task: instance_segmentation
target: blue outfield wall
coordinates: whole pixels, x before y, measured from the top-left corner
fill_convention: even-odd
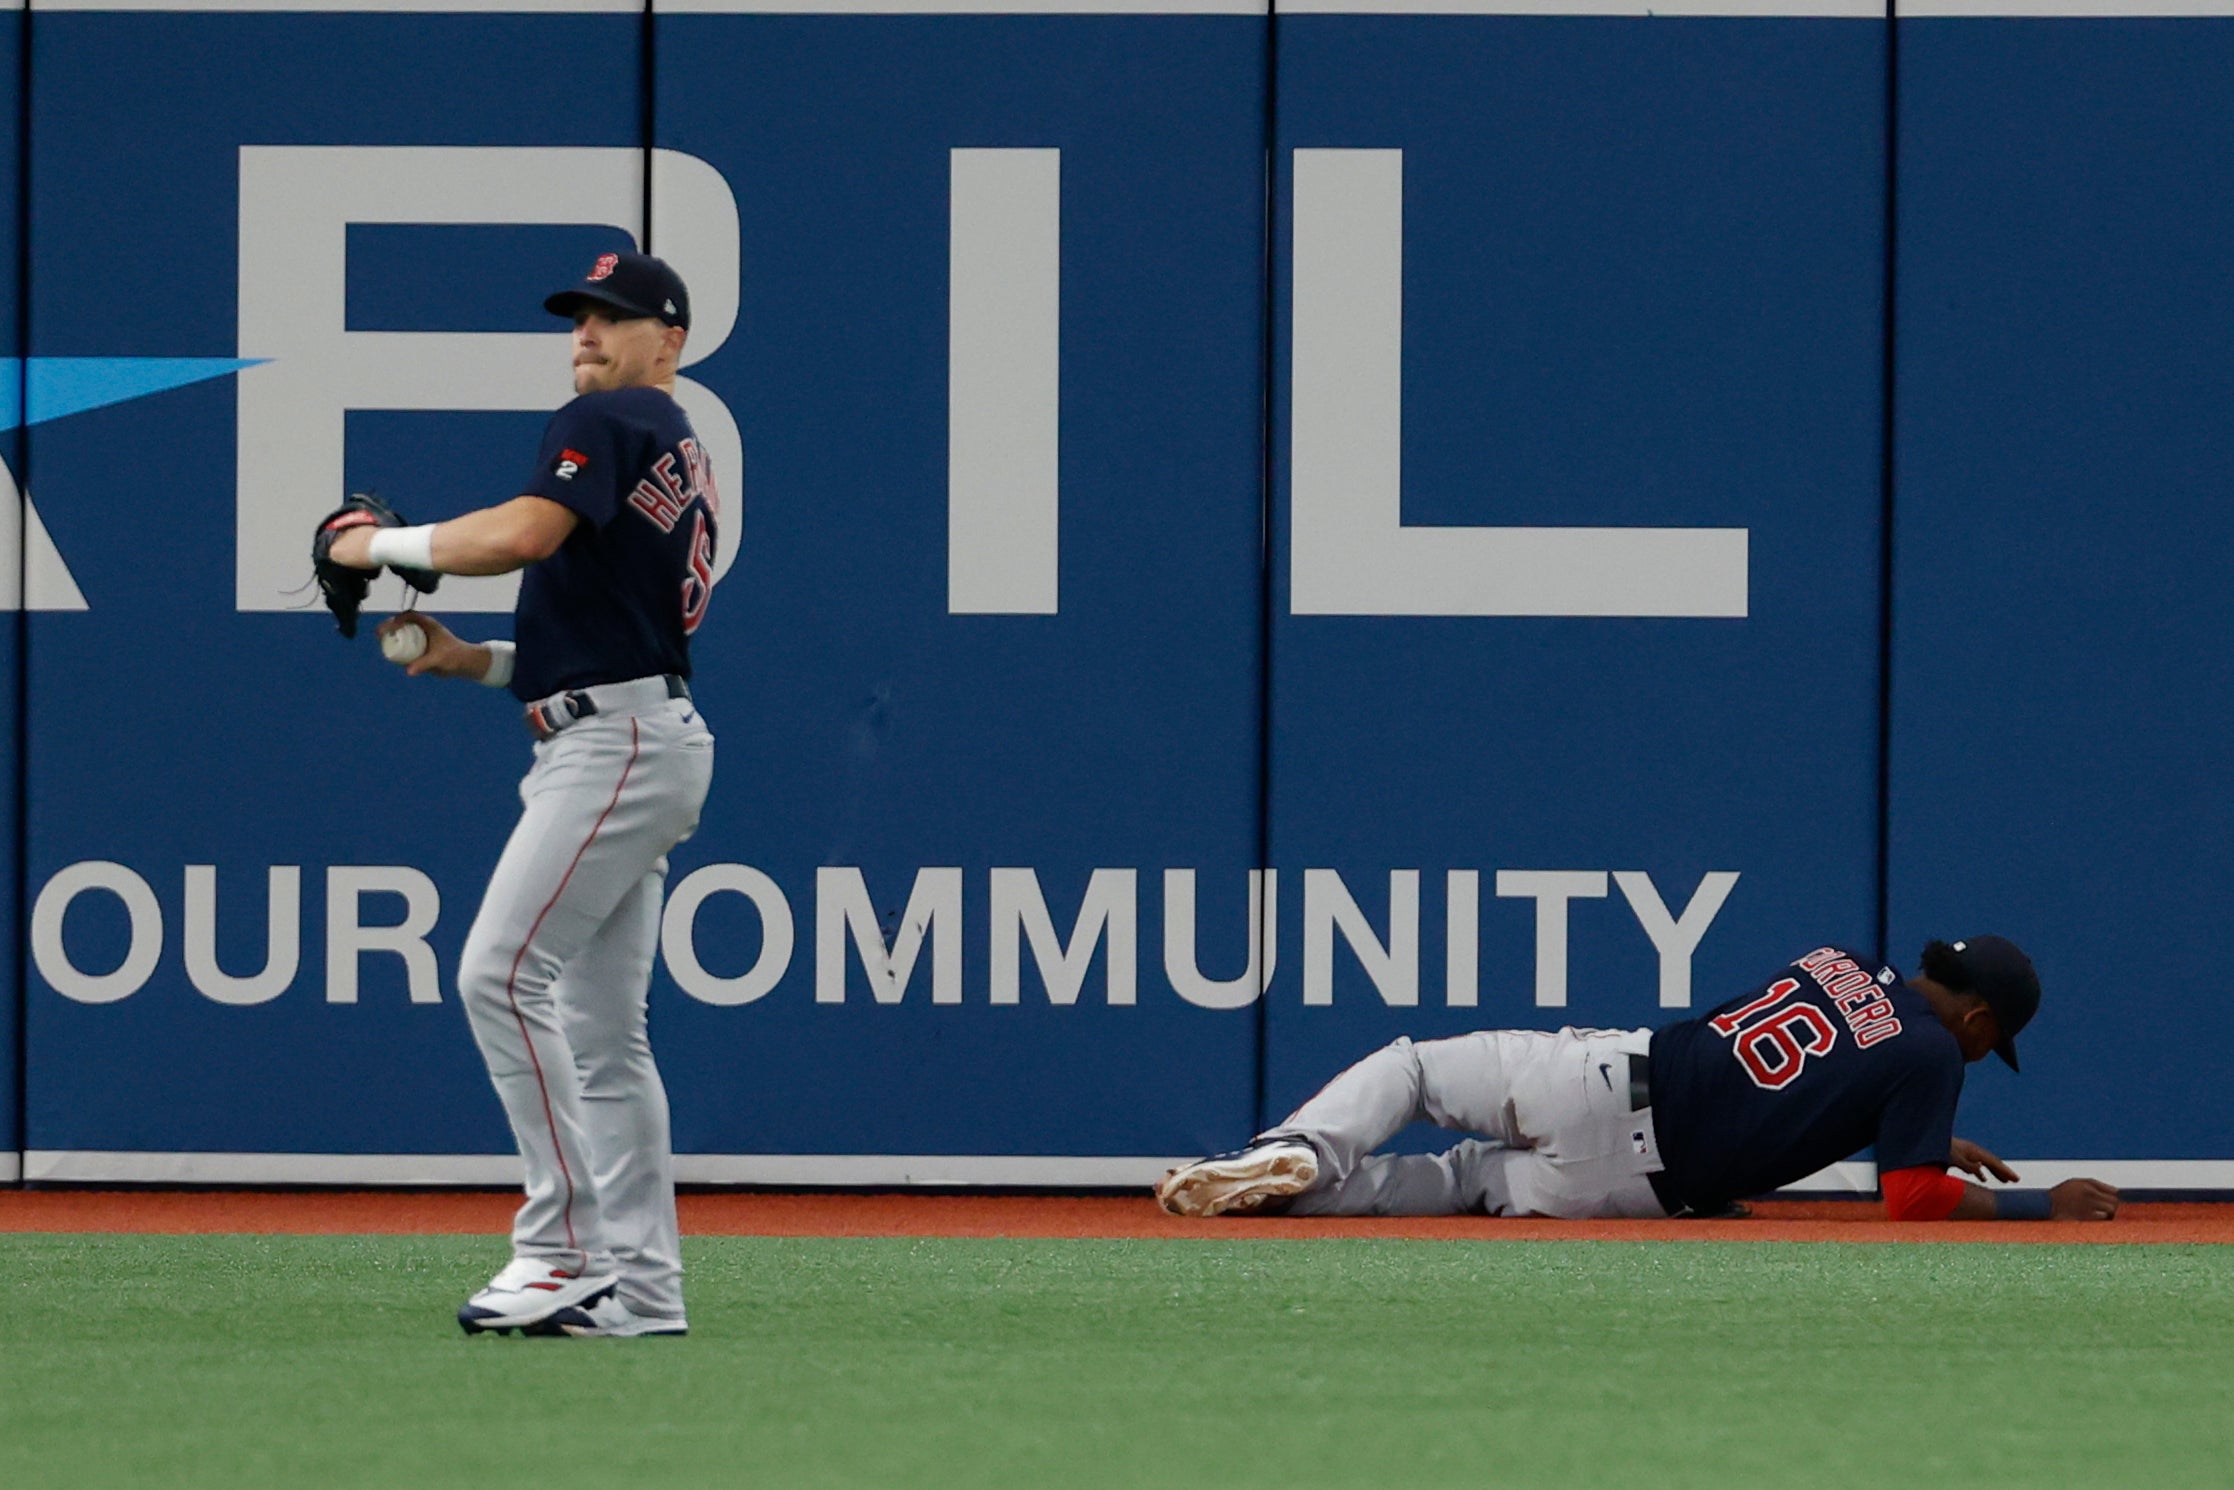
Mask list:
[[[1996,1069],[1973,1081],[1965,1109],[1982,1132],[2020,1133],[2024,1152],[2053,1158],[2218,1161],[2216,1185],[2234,1184],[2234,1126],[2206,1073],[2233,1055],[2218,1007],[2219,931],[2234,893],[2234,788],[2224,746],[2234,727],[2234,594],[2224,575],[2234,544],[2234,309],[2224,267],[2234,209],[2220,185],[2234,168],[2234,131],[2223,84],[2234,64],[2234,20],[2093,19],[1903,21],[1898,473],[1890,918],[1894,949],[1912,957],[1924,938],[2003,928],[2034,950],[2048,993],[2037,1028],[2022,1039],[2023,1077]]]
[[[791,0],[780,14],[704,0],[288,11],[36,10],[28,231],[0,195],[0,262],[31,266],[27,428],[0,455],[37,479],[27,582],[31,704],[23,894],[26,1021],[23,1151],[31,1179],[502,1180],[510,1145],[449,981],[529,754],[504,697],[403,677],[313,607],[304,535],[345,490],[372,486],[427,521],[511,496],[566,385],[566,340],[538,303],[599,251],[645,241],[691,280],[697,318],[678,392],[714,455],[730,541],[697,662],[720,761],[703,828],[674,855],[652,1015],[689,1180],[1138,1184],[1172,1158],[1231,1146],[1378,1042],[1478,1027],[1665,1023],[1826,940],[1874,949],[1883,895],[1901,964],[1930,936],[1997,929],[2035,948],[2049,989],[2022,1080],[1977,1067],[1962,1129],[2011,1157],[2082,1160],[2125,1183],[2234,1189],[2234,1126],[2121,1013],[2132,975],[2210,1058],[2209,909],[2226,896],[2215,557],[2231,332],[2219,273],[2226,20],[1902,20],[1895,158],[1887,152],[1892,25],[1848,0],[1745,16],[1301,13],[894,14]],[[505,634],[510,583],[451,580],[427,607],[471,637]],[[1886,186],[1897,179],[1895,488],[1885,487]]]
[[[549,409],[567,397],[567,346],[539,299],[640,226],[643,204],[637,20],[631,16],[114,14],[37,11],[31,233],[34,358],[81,359],[82,407],[36,425],[41,510],[87,608],[32,616],[29,878],[34,887],[27,1148],[63,1152],[496,1153],[510,1140],[447,981],[478,895],[514,815],[527,742],[501,698],[476,688],[411,687],[365,637],[345,645],[309,587],[304,533],[351,486],[372,486],[427,521],[516,492]],[[105,564],[127,513],[134,553],[161,559]],[[595,56],[604,87],[553,87]],[[509,215],[558,226],[476,226]],[[491,155],[502,146],[573,155]]]
[[[748,1005],[671,998],[658,1012],[684,1150],[808,1154],[1144,1156],[1205,1151],[1250,1124],[1256,1024],[1250,1011],[1199,1007],[1173,989],[1166,952],[1169,871],[1193,872],[1200,905],[1185,957],[1230,980],[1247,960],[1246,875],[1258,856],[1265,23],[1251,16],[680,16],[660,20],[656,143],[710,164],[736,192],[747,271],[736,335],[703,366],[747,430],[743,549],[698,650],[722,753],[707,827],[675,859],[679,877],[737,864],[768,878],[796,928],[787,971]],[[769,958],[763,918],[724,893],[694,919],[695,956],[732,979]],[[842,908],[864,891],[876,961],[931,915],[906,987],[874,989]]]
[[[923,18],[661,17],[650,240],[694,281],[696,320],[681,395],[709,442],[742,542],[698,643],[700,698],[722,741],[716,789],[698,837],[677,854],[653,1019],[685,1153],[1061,1157],[1087,1161],[1196,1151],[1248,1125],[1254,1100],[1255,1014],[1189,1003],[1166,979],[1167,894],[1195,877],[1186,957],[1230,980],[1247,957],[1247,870],[1258,858],[1265,44],[1262,16]],[[510,1146],[446,978],[512,814],[527,741],[495,696],[405,680],[306,606],[301,533],[347,484],[377,486],[415,518],[437,518],[516,491],[543,414],[565,396],[566,343],[538,303],[635,217],[642,177],[616,184],[610,151],[640,162],[641,99],[548,86],[587,54],[624,79],[641,31],[634,16],[42,16],[37,241],[43,353],[269,359],[240,371],[53,423],[57,540],[81,552],[120,490],[162,489],[144,536],[172,561],[88,579],[90,613],[40,620],[31,868],[55,928],[32,1018],[34,1174],[214,1172],[122,1154],[481,1155]],[[505,595],[451,581],[431,607],[472,635],[501,631]],[[263,1166],[255,1174],[456,1174],[456,1167]],[[864,1172],[776,1167],[689,1170],[722,1178]],[[182,87],[159,80],[180,53],[213,59]]]
[[[1271,803],[1283,960],[1268,1006],[1267,1121],[1308,1095],[1333,1069],[1392,1036],[1518,1026],[1658,1024],[1722,1000],[1814,945],[1874,939],[1885,27],[1851,18],[1384,17],[1285,17],[1279,45],[1281,394],[1276,425],[1282,547],[1273,633]]]

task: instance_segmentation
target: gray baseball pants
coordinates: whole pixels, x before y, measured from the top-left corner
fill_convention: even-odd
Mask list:
[[[1401,1038],[1347,1069],[1264,1138],[1300,1138],[1311,1142],[1323,1160],[1318,1182],[1288,1205],[1290,1215],[1422,1215],[1475,1213],[1564,1217],[1657,1217],[1665,1215],[1646,1176],[1662,1168],[1650,1108],[1630,1111],[1627,1055],[1648,1049],[1650,1030],[1606,1031],[1569,1028],[1555,1032],[1486,1031],[1421,1043]],[[1434,1155],[1380,1155],[1372,1152],[1409,1124],[1421,1120],[1482,1135]]]
[[[576,722],[535,748],[534,764],[521,784],[523,813],[500,858],[463,951],[459,973],[460,997],[525,1162],[525,1197],[513,1227],[514,1256],[546,1258],[565,1268],[620,1274],[619,1298],[639,1315],[684,1316],[667,1097],[649,1045],[646,1015],[668,852],[695,830],[711,783],[714,738],[690,701],[661,698],[634,712],[603,712]],[[637,682],[615,688],[648,692]]]

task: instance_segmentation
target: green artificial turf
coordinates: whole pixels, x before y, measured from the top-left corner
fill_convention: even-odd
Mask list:
[[[2101,1246],[694,1239],[689,1245],[691,1338],[618,1342],[462,1338],[450,1317],[459,1299],[505,1259],[500,1241],[472,1238],[0,1236],[0,1487],[307,1487],[1024,1486],[1365,1486],[1385,1490],[1446,1486],[2185,1486],[2228,1484],[2234,1465],[2234,1248]]]

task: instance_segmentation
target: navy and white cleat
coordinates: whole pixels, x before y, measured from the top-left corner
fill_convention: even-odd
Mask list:
[[[594,1303],[564,1308],[524,1330],[527,1335],[593,1338],[681,1337],[689,1333],[685,1318],[641,1315],[631,1310],[615,1296],[607,1295]]]
[[[1319,1157],[1310,1144],[1297,1139],[1270,1139],[1232,1153],[1211,1156],[1173,1171],[1156,1187],[1156,1198],[1163,1209],[1178,1216],[1207,1217],[1259,1209],[1269,1202],[1298,1195],[1316,1183],[1320,1169]]]
[[[619,1278],[613,1273],[580,1274],[557,1267],[547,1258],[520,1258],[513,1261],[460,1307],[456,1318],[467,1334],[486,1333],[506,1334],[533,1326],[568,1308],[593,1304],[614,1294]]]

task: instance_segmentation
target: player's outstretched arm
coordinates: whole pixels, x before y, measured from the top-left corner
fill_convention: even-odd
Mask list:
[[[1983,1180],[1989,1174],[2005,1183],[2018,1183],[2021,1177],[1996,1155],[1982,1146],[1970,1141],[1956,1138],[1951,1141],[1950,1163],[1977,1179]]]
[[[570,508],[545,498],[526,495],[426,527],[382,530],[382,544],[404,546],[424,544],[425,553],[413,552],[404,562],[458,576],[506,574],[549,557],[565,542],[579,519]],[[372,552],[375,529],[356,527],[335,537],[329,555],[335,563],[369,569],[380,567]]]
[[[1994,1220],[2000,1216],[1995,1193],[1980,1185],[1957,1181],[1963,1190],[1948,1220]]]
[[[2071,1178],[2045,1191],[1992,1191],[1976,1185],[1964,1184],[1965,1192],[1950,1219],[1968,1220],[2018,1219],[2070,1221],[2108,1221],[2115,1216],[2122,1200],[2117,1189],[2095,1179]]]
[[[384,638],[407,627],[415,627],[424,635],[424,651],[405,665],[408,676],[429,675],[480,682],[489,681],[489,671],[496,654],[490,646],[465,642],[432,617],[413,611],[394,616],[381,624],[377,631]]]
[[[2121,1200],[2114,1188],[2092,1179],[2069,1179],[2049,1190],[1993,1190],[1967,1183],[1935,1166],[1924,1165],[1882,1172],[1879,1178],[1888,1216],[1892,1220],[2111,1220]],[[1992,1165],[1997,1176],[2015,1180],[2015,1173],[1995,1159]]]
[[[1992,1192],[1975,1185],[1967,1186],[1964,1201],[1954,1213],[1957,1219],[1991,1219],[2005,1217],[2017,1219],[2104,1220],[2113,1219],[2121,1201],[2118,1190],[2100,1181],[2074,1177],[2044,1192]],[[1981,1180],[1989,1174],[2006,1184],[2019,1184],[2021,1176],[1997,1156],[1976,1143],[1957,1138],[1952,1141],[1950,1163]]]

